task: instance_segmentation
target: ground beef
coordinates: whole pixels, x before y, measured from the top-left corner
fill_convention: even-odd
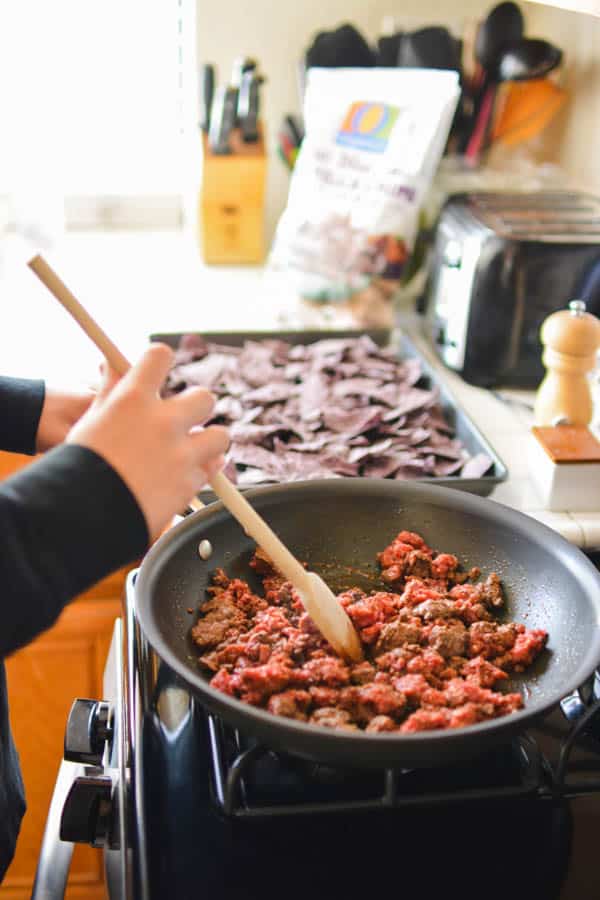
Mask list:
[[[365,685],[350,687],[341,692],[340,702],[347,711],[351,713],[352,720],[365,728],[375,716],[384,715],[390,716],[397,720],[402,717],[407,704],[405,696],[391,685],[374,681]]]
[[[376,671],[375,667],[367,660],[352,667],[351,676],[352,683],[357,684],[365,684],[375,680]]]
[[[408,644],[416,644],[421,642],[422,634],[422,630],[419,624],[409,624],[397,619],[382,626],[375,647],[376,654]]]
[[[338,689],[320,686],[310,686],[309,692],[314,708],[329,707],[338,707],[340,700],[341,691]]]
[[[430,687],[429,683],[422,674],[410,674],[400,677],[394,681],[394,686],[398,692],[404,695],[412,706],[419,706],[424,692],[428,691]]]
[[[451,715],[451,711],[443,708],[424,708],[411,713],[399,729],[401,733],[408,733],[426,730],[431,730],[442,729],[450,727]]]
[[[433,576],[438,579],[452,579],[458,569],[459,563],[457,557],[451,554],[442,553],[436,555],[431,564]]]
[[[450,600],[440,599],[428,599],[418,604],[413,611],[415,615],[421,617],[425,622],[440,619],[455,618],[457,615],[457,608],[455,603]]]
[[[376,668],[378,669],[379,674],[388,673],[395,675],[399,675],[406,671],[408,663],[420,649],[417,645],[412,645],[395,649],[379,656],[374,660]]]
[[[378,715],[371,719],[365,730],[368,732],[380,733],[385,732],[392,732],[397,730],[397,725],[395,720],[385,715]]]
[[[350,668],[341,659],[328,655],[319,658],[315,658],[308,661],[300,668],[299,672],[302,676],[301,680],[311,684],[320,684],[329,687],[340,687],[349,683],[350,679]]]
[[[422,550],[428,549],[422,537],[418,534],[402,530],[387,548],[377,554],[377,559],[380,564],[383,571],[394,564],[404,564],[407,556],[410,553],[415,549]]]
[[[461,668],[461,675],[468,680],[482,687],[493,687],[499,682],[507,679],[508,676],[506,672],[479,656],[467,661]]]
[[[362,640],[365,660],[351,664],[338,657],[316,628],[290,584],[274,568],[268,556],[259,548],[250,563],[263,582],[264,596],[254,593],[244,581],[229,578],[220,568],[214,574],[208,601],[201,603],[198,621],[192,629],[192,639],[200,651],[199,662],[211,675],[211,684],[225,693],[278,715],[327,727],[353,731],[400,733],[462,727],[511,713],[523,706],[521,694],[497,691],[508,679],[508,672],[523,672],[544,649],[548,636],[544,630],[527,630],[523,624],[498,622],[492,614],[505,603],[500,578],[493,572],[480,582],[480,569],[462,570],[456,555],[434,551],[415,532],[403,531],[378,555],[384,589],[367,594],[355,587],[338,595]]]
[[[405,568],[405,574],[416,577],[420,579],[432,578],[432,562],[430,556],[419,550],[414,550],[407,554]]]
[[[468,643],[466,627],[459,619],[453,623],[434,625],[429,634],[429,642],[432,648],[445,658],[464,655]]]
[[[274,714],[305,721],[307,718],[307,711],[311,705],[311,696],[309,692],[301,690],[288,690],[271,696],[267,705],[267,709]]]
[[[352,722],[350,715],[346,710],[332,707],[322,707],[314,712],[310,719],[311,723],[322,726],[347,730],[357,730],[358,726]]]
[[[481,595],[483,602],[492,607],[500,607],[503,605],[504,601],[503,593],[499,577],[496,573],[493,573],[488,576],[483,585]]]
[[[192,630],[192,637],[196,645],[201,649],[215,647],[220,644],[227,638],[238,634],[247,620],[246,616],[233,599],[223,595],[221,599],[214,599],[209,601],[204,605],[202,617]]]
[[[469,656],[473,657],[480,655],[487,659],[502,658],[513,648],[518,634],[525,631],[524,626],[513,623],[504,624],[488,621],[475,621],[469,629]]]
[[[522,671],[530,665],[544,648],[547,641],[547,633],[543,630],[538,629],[530,631],[522,631],[518,634],[511,652],[509,654],[509,661],[508,666],[518,672]]]

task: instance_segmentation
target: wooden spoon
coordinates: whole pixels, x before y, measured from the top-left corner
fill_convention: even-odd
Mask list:
[[[277,568],[297,591],[307,612],[319,630],[338,654],[355,661],[362,660],[362,646],[353,625],[342,605],[325,583],[318,575],[305,569],[223,473],[219,472],[210,481],[211,488],[246,531],[269,556]],[[28,265],[41,281],[70,314],[100,350],[112,368],[121,375],[126,374],[131,364],[75,297],[40,254],[29,260]],[[191,501],[192,508],[198,508],[197,501]]]

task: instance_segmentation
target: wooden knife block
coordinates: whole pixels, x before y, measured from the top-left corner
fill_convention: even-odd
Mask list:
[[[208,145],[207,137],[203,132],[202,178],[199,201],[199,230],[200,248],[204,261],[210,264],[245,264],[262,263],[265,255],[264,220],[266,168],[266,159],[263,130],[259,127],[259,140],[254,143],[244,143],[238,129],[233,130],[230,137],[231,155],[213,155]]]

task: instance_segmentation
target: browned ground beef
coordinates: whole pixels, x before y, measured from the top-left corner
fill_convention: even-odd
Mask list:
[[[479,569],[461,573],[458,559],[451,554],[434,552],[417,533],[403,531],[378,555],[383,585],[394,589],[366,594],[355,587],[339,595],[363,643],[365,660],[351,664],[338,657],[314,626],[293,589],[273,567],[267,556],[259,549],[250,563],[263,580],[264,598],[253,593],[244,581],[228,578],[221,569],[214,574],[210,600],[203,602],[191,636],[201,653],[199,663],[211,673],[211,684],[226,693],[285,717],[341,729],[374,732],[407,732],[460,727],[511,713],[522,706],[521,694],[498,691],[510,672],[520,672],[529,666],[545,647],[548,635],[544,630],[527,630],[523,624],[498,622],[492,614],[505,603],[500,580],[494,572],[481,582]]]

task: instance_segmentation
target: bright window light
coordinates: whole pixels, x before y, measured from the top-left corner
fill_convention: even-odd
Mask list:
[[[139,198],[181,196],[185,174],[185,136],[192,122],[193,88],[195,65],[188,53],[193,22],[185,19],[193,4],[186,0],[2,0],[0,7],[0,195],[17,194],[36,185],[45,185],[81,211],[82,197]]]

